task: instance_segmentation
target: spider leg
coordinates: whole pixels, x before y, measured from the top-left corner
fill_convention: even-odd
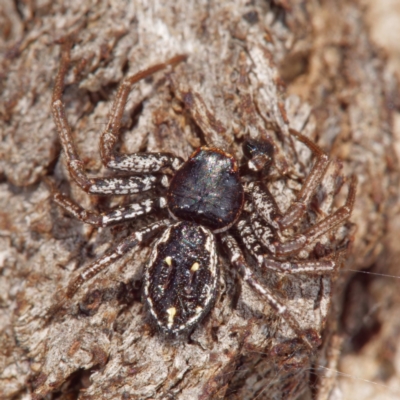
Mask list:
[[[168,177],[164,175],[157,177],[150,175],[140,177],[136,176],[130,177],[104,178],[89,178],[84,170],[84,165],[78,155],[72,139],[71,130],[66,117],[64,106],[62,102],[62,95],[64,78],[70,61],[70,44],[68,43],[63,46],[61,62],[55,82],[52,101],[52,110],[57,129],[66,159],[69,171],[71,175],[81,188],[87,192],[93,194],[113,195],[137,193],[152,189],[160,180],[163,185],[168,187]],[[146,159],[146,155],[138,155],[136,161],[141,168],[131,168],[129,172],[145,172],[156,171],[160,169],[143,168],[143,163],[149,163],[155,156],[150,154]],[[175,162],[169,155],[163,156],[159,155],[156,159],[160,166],[168,165],[168,162]],[[166,64],[161,64],[154,67],[156,71]]]
[[[305,136],[293,129],[290,129],[290,133],[303,143],[313,152],[317,159],[298,194],[295,202],[293,202],[285,213],[281,214],[275,203],[273,198],[266,187],[260,189],[261,183],[259,182],[255,183],[254,191],[250,192],[259,214],[265,219],[269,221],[271,213],[273,213],[274,226],[283,230],[293,225],[303,217],[315,191],[321,181],[330,162],[329,157],[322,149]],[[245,156],[249,159],[248,164],[249,169],[259,173],[263,176],[267,172],[272,160],[274,151],[274,147],[272,143],[266,140],[253,140],[249,139],[244,142],[243,151]]]
[[[133,233],[118,243],[116,247],[108,251],[102,256],[84,269],[83,271],[79,271],[79,274],[69,282],[65,295],[66,299],[70,299],[84,283],[92,278],[124,255],[138,245],[149,239],[153,234],[169,224],[169,220],[161,220]]]
[[[58,191],[57,191],[52,184],[52,194],[54,202],[80,221],[99,227],[103,227],[129,221],[137,218],[143,215],[148,214],[156,210],[166,207],[166,198],[161,197],[156,200],[154,199],[147,199],[138,203],[132,203],[126,206],[115,209],[111,211],[99,214],[93,211],[86,210],[71,199]]]
[[[230,262],[237,270],[244,281],[257,293],[264,298],[273,309],[280,315],[281,315],[298,337],[301,337],[304,342],[310,349],[314,349],[316,344],[318,343],[317,333],[313,331],[314,335],[310,341],[310,332],[303,330],[296,319],[290,311],[273,296],[267,288],[260,284],[247,264],[236,240],[231,235],[224,235],[222,241],[226,246],[230,258]],[[317,342],[314,345],[313,342]]]
[[[83,284],[105,269],[135,247],[151,238],[155,233],[169,224],[169,220],[161,220],[133,233],[118,243],[117,246],[109,250],[102,256],[89,265],[81,271],[69,282],[67,287],[64,292],[57,293],[57,299],[55,304],[49,308],[47,312],[46,323],[48,323],[57,313],[75,294]]]
[[[333,229],[350,217],[354,206],[356,192],[357,180],[353,175],[351,179],[346,203],[332,214],[305,231],[297,235],[291,240],[282,243],[273,233],[282,229],[279,222],[280,214],[273,197],[266,187],[260,182],[252,182],[246,188],[246,192],[250,193],[255,210],[252,214],[251,218],[254,222],[255,232],[261,243],[267,247],[273,255],[282,256],[297,253],[307,245],[311,243],[320,236]],[[264,220],[264,225],[259,221],[258,216]]]
[[[287,274],[299,274],[322,275],[333,273],[336,269],[337,262],[336,257],[333,259],[329,258],[325,259],[301,261],[281,261],[274,259],[270,254],[265,254],[265,250],[258,240],[258,237],[255,235],[251,224],[243,219],[237,224],[239,234],[246,248],[255,259],[260,267],[280,273]],[[268,235],[268,239],[274,237],[274,235]],[[270,249],[270,246],[264,246]]]
[[[356,192],[357,180],[356,176],[352,176],[350,184],[349,191],[345,205],[342,206],[333,213],[304,232],[297,235],[291,240],[283,243],[281,242],[272,243],[276,250],[276,255],[280,256],[298,253],[303,248],[314,241],[322,235],[330,231],[342,223],[350,217],[354,206]]]
[[[187,57],[183,55],[178,55],[163,63],[157,64],[132,76],[125,79],[120,85],[115,98],[107,125],[101,136],[100,148],[102,161],[104,165],[110,168],[138,173],[156,172],[163,168],[168,166],[177,171],[183,160],[168,153],[143,153],[121,154],[116,153],[114,149],[116,143],[118,139],[122,116],[126,105],[127,99],[133,85],[142,79],[152,74],[165,68],[169,65],[173,66],[182,61]]]
[[[285,229],[293,225],[303,217],[310,201],[322,179],[329,164],[329,156],[318,146],[309,139],[295,130],[290,128],[290,133],[294,135],[300,141],[306,145],[314,154],[317,158],[317,160],[306,179],[297,197],[296,201],[292,203],[288,210],[281,216],[276,219],[281,229]]]

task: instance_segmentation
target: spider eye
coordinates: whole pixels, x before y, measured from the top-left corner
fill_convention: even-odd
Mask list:
[[[243,153],[244,155],[247,159],[251,159],[253,157],[254,153],[256,150],[256,148],[252,140],[246,140],[243,144]]]

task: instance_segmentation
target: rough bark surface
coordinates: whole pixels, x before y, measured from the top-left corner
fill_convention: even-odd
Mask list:
[[[399,276],[398,171],[398,136],[393,134],[392,123],[399,106],[397,82],[386,68],[386,56],[371,43],[366,26],[367,14],[358,2],[329,0],[319,2],[295,0],[251,1],[116,1],[23,2],[4,0],[0,7],[0,139],[0,398],[5,399],[45,398],[74,399],[298,399],[398,398],[400,377],[399,322],[400,301],[395,279],[378,278],[360,279],[359,269]],[[96,230],[68,217],[53,204],[43,178],[49,174],[59,187],[87,208],[102,210],[123,203],[125,198],[105,199],[84,194],[68,176],[50,111],[51,91],[60,56],[59,41],[67,36],[73,37],[72,65],[66,80],[64,99],[78,149],[90,174],[105,175],[98,153],[99,134],[105,124],[116,88],[123,77],[179,54],[188,54],[188,60],[171,71],[162,72],[134,86],[124,117],[121,151],[169,151],[185,158],[206,139],[240,157],[240,142],[245,135],[273,137],[278,149],[274,170],[279,177],[269,185],[283,211],[289,206],[314,160],[309,151],[288,135],[289,126],[303,132],[339,160],[332,163],[302,229],[321,219],[345,201],[346,184],[338,191],[348,174],[355,173],[359,178],[358,195],[351,223],[320,241],[323,248],[334,247],[346,236],[353,242],[341,270],[336,277],[283,277],[273,273],[261,279],[277,292],[297,317],[302,327],[317,329],[323,336],[323,345],[311,355],[287,326],[234,275],[221,251],[221,280],[219,296],[213,311],[186,341],[166,342],[148,323],[140,299],[140,278],[151,247],[139,248],[85,285],[63,311],[48,323],[45,318],[58,292],[67,285],[73,271],[86,265],[130,232],[133,226]],[[184,94],[190,90],[217,119],[208,118],[200,101],[183,106]],[[337,378],[337,369],[378,384]],[[369,364],[368,377],[362,368]]]

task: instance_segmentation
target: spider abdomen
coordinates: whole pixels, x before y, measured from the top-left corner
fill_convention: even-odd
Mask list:
[[[144,282],[144,299],[154,320],[164,333],[175,335],[186,332],[200,321],[208,312],[215,296],[218,279],[216,244],[214,236],[208,229],[197,224],[186,222],[180,222],[167,228],[161,238],[156,242],[147,267]]]
[[[178,219],[194,222],[206,226],[216,232],[220,232],[229,228],[237,219],[240,214],[243,205],[244,191],[241,183],[236,161],[232,156],[218,149],[203,147],[195,151],[176,173],[170,184],[168,192],[168,207],[171,213]]]

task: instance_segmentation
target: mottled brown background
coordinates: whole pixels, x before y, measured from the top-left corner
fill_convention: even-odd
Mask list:
[[[290,0],[262,1],[89,1],[1,1],[0,8],[0,398],[5,399],[51,398],[70,399],[129,398],[152,399],[311,399],[400,399],[400,296],[398,279],[355,272],[361,271],[400,276],[398,169],[400,122],[398,89],[400,1]],[[332,291],[330,278],[271,279],[270,285],[290,294],[287,300],[304,326],[320,329],[326,324],[323,347],[311,356],[299,348],[286,356],[270,350],[293,336],[285,325],[243,285],[239,298],[236,279],[224,272],[217,307],[186,343],[167,344],[147,325],[140,301],[139,285],[142,265],[150,249],[140,249],[88,284],[80,295],[81,313],[72,307],[65,315],[45,326],[44,318],[55,293],[68,282],[72,270],[87,264],[125,234],[131,227],[95,230],[69,218],[52,204],[42,178],[49,174],[82,205],[100,209],[121,203],[121,198],[108,203],[98,198],[91,200],[69,180],[50,113],[51,89],[61,53],[57,41],[67,35],[74,35],[73,63],[64,97],[78,149],[90,172],[103,173],[98,153],[99,132],[103,128],[115,89],[124,76],[177,54],[188,53],[188,62],[178,67],[174,78],[182,87],[199,92],[225,129],[208,132],[228,142],[236,155],[241,137],[266,132],[276,136],[282,155],[281,168],[308,169],[313,159],[298,147],[298,160],[292,160],[293,145],[288,138],[288,126],[302,130],[343,163],[343,177],[353,172],[359,177],[359,192],[352,220],[358,228],[347,227],[352,239],[351,251]],[[200,143],[198,135],[172,98],[162,72],[134,88],[124,119],[123,151],[168,150],[185,157]],[[273,188],[284,209],[299,187]],[[320,204],[328,210],[344,201],[345,189],[334,200],[332,194]]]

